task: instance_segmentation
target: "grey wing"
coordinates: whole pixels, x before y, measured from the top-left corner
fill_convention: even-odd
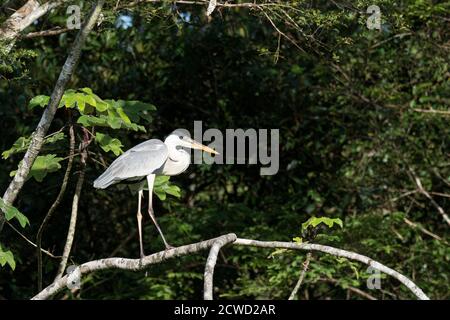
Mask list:
[[[112,184],[125,180],[143,177],[153,173],[165,163],[168,157],[168,150],[166,145],[162,141],[155,139],[151,139],[135,146],[124,153],[120,156],[109,166],[105,172],[94,181],[94,187],[102,189],[106,188]]]

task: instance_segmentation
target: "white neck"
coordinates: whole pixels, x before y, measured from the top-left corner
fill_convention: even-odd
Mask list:
[[[166,140],[166,144],[168,148],[168,159],[164,165],[162,171],[163,175],[175,175],[179,174],[183,172],[187,169],[190,164],[191,158],[190,154],[185,150],[181,148],[177,149],[177,145],[175,143],[171,143]]]

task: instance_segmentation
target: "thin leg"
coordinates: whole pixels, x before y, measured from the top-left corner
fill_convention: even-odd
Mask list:
[[[152,200],[152,194],[154,183],[155,177],[156,176],[152,174],[147,176],[149,195],[149,199],[148,212],[151,218],[157,229],[163,240],[166,250],[173,248],[171,245],[169,245],[165,238],[163,233],[157,221],[153,211]]]
[[[145,255],[144,254],[143,248],[142,233],[142,223],[141,204],[141,200],[143,196],[143,192],[141,189],[138,193],[138,207],[137,216],[138,228],[139,236],[140,252],[140,256],[142,259]]]

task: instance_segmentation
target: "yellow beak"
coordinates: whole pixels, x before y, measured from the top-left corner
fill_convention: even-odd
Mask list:
[[[198,149],[202,150],[211,154],[215,154],[217,155],[220,154],[211,148],[201,144],[202,143],[195,142],[197,141],[192,140],[191,145],[193,149]]]

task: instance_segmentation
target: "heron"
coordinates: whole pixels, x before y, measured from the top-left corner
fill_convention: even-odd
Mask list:
[[[141,259],[144,255],[142,236],[142,225],[141,202],[146,181],[148,185],[148,212],[152,221],[156,227],[164,243],[166,250],[173,248],[167,241],[155,217],[152,202],[152,195],[155,179],[157,175],[162,175],[171,176],[178,175],[186,171],[191,162],[190,149],[202,150],[211,154],[219,154],[214,150],[190,138],[185,130],[177,129],[167,136],[163,143],[160,139],[151,139],[141,143],[126,151],[111,163],[111,164],[94,182],[94,187],[100,189],[105,189],[111,185],[119,183],[136,183],[138,186],[138,201],[137,220],[139,236],[140,252]]]

